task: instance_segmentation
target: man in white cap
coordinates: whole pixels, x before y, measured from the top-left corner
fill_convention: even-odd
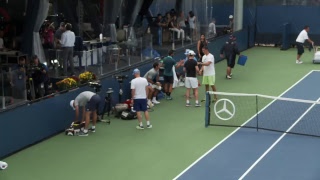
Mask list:
[[[187,107],[191,106],[189,99],[190,99],[190,91],[191,87],[194,91],[195,99],[195,105],[196,107],[200,107],[200,105],[198,99],[198,84],[197,73],[199,73],[199,69],[197,61],[194,60],[194,56],[197,54],[194,51],[190,50],[188,56],[188,60],[184,65],[184,70],[186,74],[185,83],[185,87],[187,88],[186,93],[186,105]]]
[[[229,26],[228,27],[229,33],[233,33],[234,23],[234,19],[233,15],[229,15]]]
[[[188,62],[189,56],[189,51],[193,51],[189,49],[186,49],[185,53],[184,54],[186,57],[184,61],[184,64],[187,60]],[[196,57],[192,58],[197,62],[198,61]]]
[[[79,110],[81,106],[83,110],[82,121],[82,122],[85,121],[85,125],[84,129],[80,131],[79,136],[88,136],[88,131],[95,132],[95,127],[97,119],[97,112],[99,108],[100,102],[101,104],[101,99],[99,95],[93,92],[89,91],[85,91],[81,93],[75,98],[75,100],[70,100],[70,105],[75,112],[75,118],[74,122],[79,122]],[[90,117],[92,113],[93,120],[92,118],[92,121],[93,125],[89,130]]]
[[[149,115],[147,106],[147,102],[148,86],[149,84],[146,78],[140,76],[140,70],[138,69],[134,69],[133,74],[135,78],[131,81],[131,90],[132,96],[131,100],[133,104],[133,110],[137,112],[137,116],[139,124],[136,128],[139,129],[144,129],[144,127],[142,121],[142,116],[141,112],[144,112],[147,124],[147,128],[152,128],[152,126],[150,123]]]

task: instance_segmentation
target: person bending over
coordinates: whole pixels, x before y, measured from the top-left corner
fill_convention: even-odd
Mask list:
[[[75,98],[76,99],[70,101],[70,105],[75,111],[75,118],[74,123],[79,122],[79,117],[80,107],[82,107],[83,114],[82,115],[82,120],[81,122],[85,121],[85,126],[83,130],[80,131],[79,136],[88,136],[88,131],[95,132],[95,127],[97,119],[97,111],[98,111],[101,100],[100,96],[97,94],[90,91],[85,91],[81,93]],[[92,120],[93,126],[89,129],[90,118],[91,114],[93,118]]]

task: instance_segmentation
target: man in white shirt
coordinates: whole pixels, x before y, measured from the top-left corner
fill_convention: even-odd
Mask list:
[[[73,54],[73,50],[75,42],[75,36],[74,32],[71,31],[72,27],[73,26],[69,23],[67,23],[66,26],[66,31],[62,34],[60,43],[62,48],[64,62],[63,66],[64,70],[64,75],[67,76],[67,73],[68,61],[71,68],[71,75],[74,75],[74,71]]]
[[[97,111],[99,110],[99,106],[101,102],[101,99],[99,95],[90,91],[85,91],[81,93],[75,98],[76,99],[70,101],[70,105],[75,112],[75,118],[74,123],[79,123],[79,112],[80,107],[82,107],[83,113],[81,122],[85,121],[85,125],[84,129],[80,131],[79,136],[88,136],[88,130],[92,131],[90,132],[95,132],[95,127],[97,119]],[[93,125],[89,130],[90,117],[92,113],[92,121]]]
[[[133,110],[137,112],[137,116],[139,123],[139,125],[135,128],[140,129],[144,129],[144,127],[142,121],[142,116],[141,112],[144,112],[147,124],[147,128],[152,128],[152,126],[150,123],[147,105],[147,101],[148,87],[149,84],[146,78],[140,77],[140,70],[138,69],[134,69],[133,74],[135,77],[131,82],[131,90],[132,96]]]
[[[209,36],[211,37],[215,37],[216,35],[216,24],[215,26],[216,20],[213,18],[210,24],[209,25]]]
[[[204,46],[202,49],[202,53],[203,51],[204,55],[202,58],[202,62],[201,62],[198,64],[202,65],[200,72],[200,74],[203,74],[203,80],[202,84],[206,85],[205,86],[205,92],[209,91],[209,86],[211,86],[212,90],[212,91],[216,91],[215,82],[215,72],[214,57],[209,51],[207,46]],[[215,93],[214,98],[213,102],[217,100],[217,96]],[[204,99],[203,99],[202,102],[206,100]]]
[[[297,55],[296,64],[300,64],[303,62],[300,59],[303,53],[304,53],[304,49],[303,44],[305,41],[306,40],[313,45],[314,43],[308,36],[308,31],[309,33],[310,28],[309,26],[305,26],[304,28],[299,34],[296,40],[297,50]]]

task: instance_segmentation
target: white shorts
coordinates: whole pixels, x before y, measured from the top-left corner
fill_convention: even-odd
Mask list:
[[[195,77],[186,77],[185,80],[185,87],[188,88],[192,88],[195,89],[193,88],[198,88],[198,79]]]

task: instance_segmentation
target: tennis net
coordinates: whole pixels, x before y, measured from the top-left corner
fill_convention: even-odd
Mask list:
[[[320,137],[320,102],[307,100],[271,96],[256,94],[234,93],[208,91],[206,97],[205,126],[219,126],[234,127],[253,128],[259,130],[267,130],[303,135]],[[214,94],[218,95],[218,100],[214,103],[211,101]]]

